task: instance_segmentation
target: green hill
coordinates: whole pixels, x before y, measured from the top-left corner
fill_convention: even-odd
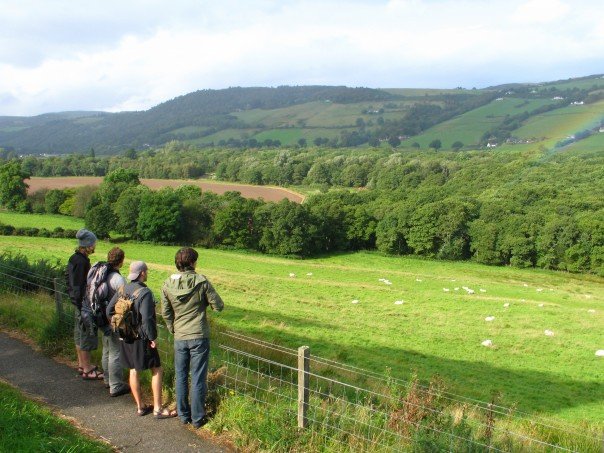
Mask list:
[[[489,143],[519,143],[523,141],[546,139],[548,147],[583,129],[595,130],[604,120],[604,79],[599,75],[586,77],[538,84],[510,84],[478,90],[452,89],[411,89],[399,88],[377,89],[336,86],[286,86],[274,88],[232,88],[221,90],[203,90],[181,96],[145,111],[113,113],[97,112],[67,112],[46,114],[33,117],[0,117],[0,147],[14,154],[63,154],[75,152],[88,153],[92,147],[97,154],[118,154],[129,148],[140,149],[161,146],[173,139],[200,146],[258,147],[293,146],[301,140],[334,146],[378,145],[387,141],[396,146],[399,138],[406,147],[416,142],[424,149],[435,139],[441,140],[443,149],[450,149],[454,142],[461,142],[466,148],[482,147]]]

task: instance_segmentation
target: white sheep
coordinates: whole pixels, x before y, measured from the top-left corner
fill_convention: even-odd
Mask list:
[[[537,288],[536,290],[537,292],[541,292],[544,290],[541,288]]]
[[[353,304],[358,304],[359,302],[359,300],[355,300],[357,299],[353,300],[350,302]]]
[[[596,310],[592,309],[591,309],[590,310],[589,308],[588,313],[593,313],[591,314],[596,313]]]
[[[528,284],[524,283],[523,285],[524,287],[528,287]]]
[[[422,279],[416,278],[416,282],[422,282]]]
[[[504,303],[503,307],[505,308],[509,308],[510,307],[510,303]]]
[[[542,307],[544,307],[544,305],[545,304],[541,303],[537,306]]]
[[[488,339],[482,342],[481,345],[487,347],[492,347],[493,345],[493,344],[492,340]]]
[[[448,288],[443,288],[444,293],[445,292],[449,292],[451,290]]]
[[[554,336],[554,332],[550,330],[545,330],[544,333],[547,336]]]
[[[296,276],[296,274],[294,273],[289,273],[289,277],[291,278],[295,278]]]
[[[454,290],[455,291],[459,291],[460,288],[459,287],[455,287]]]
[[[469,294],[474,294],[475,292],[475,291],[471,289],[467,289],[466,292]]]
[[[487,322],[491,322],[495,320],[496,318],[493,316],[489,316],[485,318],[486,323]]]
[[[597,350],[595,354],[595,355],[600,357],[604,357],[604,350]]]
[[[485,289],[481,288],[478,290],[482,293],[486,293],[488,291]]]
[[[310,276],[314,275],[313,274],[312,272],[309,272],[305,275]]]
[[[400,305],[404,304],[404,301],[402,300],[398,300],[393,303],[396,305]]]

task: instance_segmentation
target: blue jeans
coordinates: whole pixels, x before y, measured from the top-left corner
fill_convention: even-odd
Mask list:
[[[205,414],[204,407],[207,389],[206,382],[207,375],[210,343],[208,338],[202,338],[191,340],[174,340],[175,362],[176,391],[177,409],[180,420],[184,423],[200,424]],[[189,403],[189,392],[188,383],[189,371],[191,374],[191,398]]]

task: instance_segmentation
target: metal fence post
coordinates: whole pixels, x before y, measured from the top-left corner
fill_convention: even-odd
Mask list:
[[[59,325],[63,322],[63,318],[62,295],[61,295],[59,283],[59,279],[54,277],[53,282],[55,299],[57,315],[58,317]]]
[[[310,348],[307,346],[298,347],[298,428],[306,428],[308,424],[307,414],[309,403],[309,388]]]

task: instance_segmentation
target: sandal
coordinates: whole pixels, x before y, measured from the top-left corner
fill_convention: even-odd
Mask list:
[[[78,377],[82,377],[83,372],[84,372],[82,367],[78,366],[77,369],[77,373],[79,373],[75,376]]]
[[[172,418],[177,416],[177,411],[175,410],[170,410],[166,408],[163,409],[159,411],[153,411],[154,417],[159,420],[159,419],[163,419]]]
[[[99,371],[97,366],[94,366],[92,369],[87,372],[83,372],[82,375],[82,379],[85,380],[100,380],[104,379],[104,375],[103,372]]]
[[[151,407],[153,406],[146,405],[136,411],[137,416],[144,416],[150,414],[153,408]]]

